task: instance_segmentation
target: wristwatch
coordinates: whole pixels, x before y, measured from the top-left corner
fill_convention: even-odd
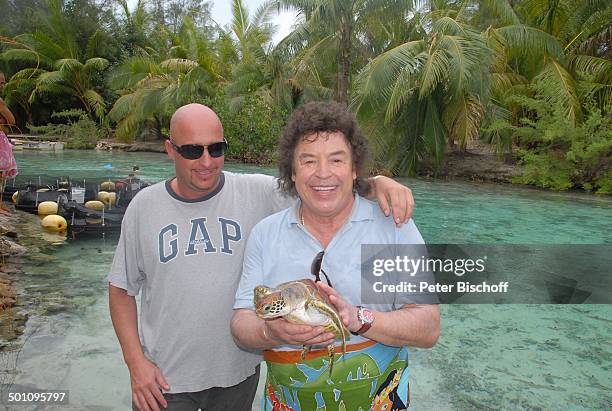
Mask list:
[[[374,321],[374,316],[373,312],[362,306],[357,306],[358,310],[357,316],[362,325],[360,329],[355,332],[350,332],[354,335],[360,335],[368,331],[371,327]]]

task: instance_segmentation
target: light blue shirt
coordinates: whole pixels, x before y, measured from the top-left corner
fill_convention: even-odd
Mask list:
[[[234,309],[253,309],[253,289],[258,285],[274,287],[284,282],[306,278],[315,279],[310,270],[313,259],[323,248],[319,241],[308,232],[298,221],[298,212],[300,205],[299,200],[295,206],[272,215],[259,222],[253,229],[247,242],[244,259],[242,276],[237,290]],[[410,301],[397,301],[393,304],[361,304],[361,244],[424,244],[423,238],[412,220],[398,229],[395,225],[393,219],[385,216],[376,203],[355,195],[355,200],[350,218],[333,238],[325,250],[322,267],[327,274],[335,290],[353,305],[364,305],[371,309],[379,311],[391,311]],[[323,273],[320,280],[326,282]]]

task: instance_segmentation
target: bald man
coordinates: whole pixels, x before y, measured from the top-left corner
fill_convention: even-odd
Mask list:
[[[142,411],[157,410],[162,406],[170,410],[250,410],[258,381],[260,354],[238,349],[229,331],[235,292],[239,281],[246,239],[254,225],[264,218],[291,205],[293,199],[286,197],[278,190],[275,177],[256,174],[236,174],[223,171],[224,157],[227,146],[220,120],[210,108],[197,104],[189,104],[178,109],[171,118],[170,137],[165,143],[168,154],[175,164],[175,177],[142,190],[129,205],[123,220],[121,235],[109,275],[109,302],[112,321],[130,373],[133,407]],[[382,209],[387,212],[392,207],[397,221],[401,223],[409,218],[412,210],[412,197],[408,189],[386,178],[377,178],[375,182],[375,193]],[[141,331],[139,338],[135,295],[141,295],[140,325]]]

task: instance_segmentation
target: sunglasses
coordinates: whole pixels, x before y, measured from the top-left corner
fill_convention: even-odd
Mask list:
[[[169,140],[172,146],[176,152],[180,154],[183,158],[191,160],[195,160],[200,158],[203,154],[206,148],[211,158],[217,158],[223,156],[228,147],[227,139],[223,138],[225,139],[221,142],[214,143],[206,146],[197,144],[188,144],[179,146],[175,144],[172,140]]]
[[[322,268],[322,263],[325,251],[320,251],[314,258],[311,264],[311,273],[315,278],[315,282],[321,282],[320,276],[321,272],[325,277],[326,281],[329,286],[333,288],[328,276]]]

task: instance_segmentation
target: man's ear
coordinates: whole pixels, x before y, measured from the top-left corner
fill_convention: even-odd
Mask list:
[[[171,144],[169,139],[166,139],[164,143],[165,147],[165,149],[170,159],[174,161],[175,157],[174,157],[176,153],[175,152]]]

